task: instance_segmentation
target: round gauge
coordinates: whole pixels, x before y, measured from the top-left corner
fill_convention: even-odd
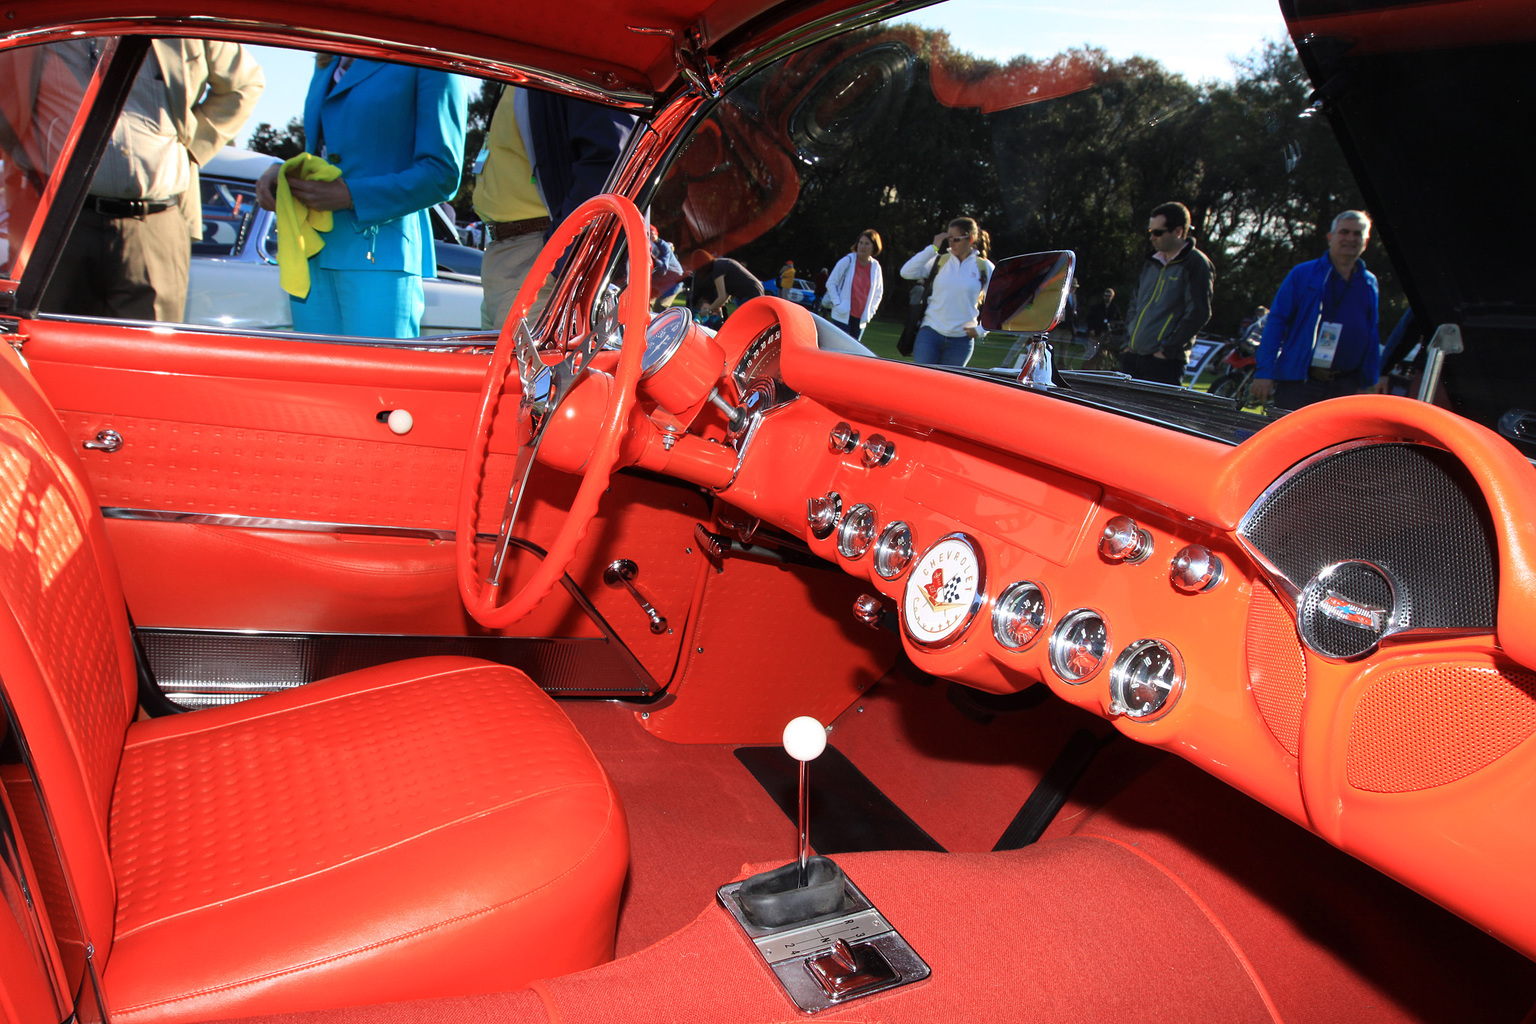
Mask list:
[[[856,559],[862,556],[869,548],[875,537],[876,531],[876,512],[869,506],[863,503],[852,506],[844,516],[838,527],[837,546],[838,550],[845,558]]]
[[[995,602],[992,617],[993,634],[999,643],[1011,650],[1022,650],[1030,646],[1037,638],[1048,618],[1048,602],[1041,587],[1033,582],[1018,581],[1006,588]]]
[[[909,637],[920,645],[934,647],[945,645],[960,636],[970,624],[982,602],[984,591],[984,567],[981,554],[974,540],[963,533],[954,533],[941,538],[918,559],[906,584],[902,607],[902,623]]]
[[[883,579],[892,580],[900,577],[911,564],[914,550],[912,530],[908,523],[897,521],[889,524],[882,530],[875,544],[874,561],[876,571]]]
[[[1110,674],[1110,712],[1141,720],[1151,720],[1166,712],[1173,705],[1183,685],[1183,666],[1180,657],[1172,647],[1154,639],[1142,639],[1128,646],[1115,661]]]
[[[652,320],[646,331],[646,342],[642,362],[642,378],[651,376],[666,363],[677,350],[693,324],[693,318],[689,308],[674,305]]]
[[[1097,672],[1109,654],[1110,644],[1107,626],[1099,614],[1089,609],[1078,609],[1066,616],[1055,629],[1050,640],[1049,651],[1051,666],[1062,679],[1071,684],[1081,683]]]

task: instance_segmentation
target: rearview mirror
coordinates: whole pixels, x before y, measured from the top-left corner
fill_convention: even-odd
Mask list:
[[[985,330],[1026,334],[1043,334],[1054,328],[1063,317],[1075,268],[1075,254],[1070,251],[1053,251],[1010,257],[997,263],[986,286],[986,296],[980,310],[979,321]]]

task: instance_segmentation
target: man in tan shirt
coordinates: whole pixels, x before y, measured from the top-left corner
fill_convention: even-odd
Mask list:
[[[202,238],[202,214],[198,168],[234,137],[250,114],[265,85],[261,67],[239,43],[171,38],[154,41],[142,64],[40,308],[47,312],[180,322],[185,308],[191,240]]]

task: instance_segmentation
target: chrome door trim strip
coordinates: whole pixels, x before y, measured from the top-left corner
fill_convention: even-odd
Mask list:
[[[104,506],[100,510],[104,519],[162,522],[216,526],[230,528],[399,537],[453,542],[455,535],[453,530],[332,523],[271,517],[253,517],[229,514],[196,513]],[[659,700],[666,696],[664,690],[569,574],[562,574],[561,584],[573,600],[597,627],[604,637],[616,645],[634,673],[649,686],[652,700]],[[542,560],[547,557],[547,551],[533,542],[514,537],[510,543]],[[477,531],[476,542],[494,543],[498,536]]]

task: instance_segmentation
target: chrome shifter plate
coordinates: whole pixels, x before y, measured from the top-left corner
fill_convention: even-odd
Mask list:
[[[849,878],[845,880],[844,909],[834,914],[778,928],[766,928],[753,924],[745,914],[736,895],[742,883],[734,882],[717,889],[717,900],[745,932],[792,1001],[803,1012],[812,1014],[928,978],[931,969],[896,930],[891,926]],[[861,962],[868,960],[875,975],[851,984],[838,985],[846,994],[833,995],[818,977],[810,961],[825,959],[839,939],[848,945]]]

